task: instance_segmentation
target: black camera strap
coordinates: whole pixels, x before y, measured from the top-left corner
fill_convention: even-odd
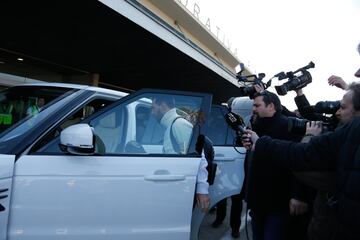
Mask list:
[[[177,141],[173,133],[172,128],[174,124],[177,119],[181,118],[183,117],[179,116],[175,118],[172,123],[170,127],[170,137],[171,143],[173,148],[176,153],[180,153],[181,151],[181,149],[178,142]]]

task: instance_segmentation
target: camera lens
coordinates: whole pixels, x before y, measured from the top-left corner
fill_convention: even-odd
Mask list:
[[[314,110],[315,113],[335,114],[336,112],[340,107],[340,101],[320,101],[315,105]]]
[[[292,133],[293,134],[300,135],[304,135],[306,131],[306,123],[309,121],[305,119],[302,119],[294,117],[288,117],[288,132]]]

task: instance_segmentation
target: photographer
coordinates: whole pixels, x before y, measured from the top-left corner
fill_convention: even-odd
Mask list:
[[[295,172],[294,175],[299,179],[310,186],[316,189],[317,191],[313,206],[313,212],[312,217],[308,226],[308,240],[325,240],[332,239],[333,234],[333,230],[336,226],[336,217],[334,209],[330,206],[336,202],[334,195],[336,183],[336,177],[333,171],[324,172],[326,171],[317,172],[319,171],[312,171],[310,172]],[[322,121],[307,121],[306,133],[301,142],[306,143],[310,141],[312,137],[319,136],[322,132]]]
[[[333,208],[332,207],[337,201],[334,196],[334,187],[336,184],[334,172],[306,172],[294,174],[309,185],[317,189],[316,197],[314,202],[313,213],[308,229],[309,240],[324,240],[331,239],[333,235],[333,230],[336,226],[336,216]],[[320,118],[312,111],[304,111],[304,109],[308,109],[310,105],[301,89],[295,91],[297,95],[294,99],[299,109],[307,119],[315,120]],[[320,135],[322,131],[322,124],[321,120],[316,122],[307,122],[306,134],[302,141],[303,142],[309,142],[312,137]],[[329,85],[338,87],[345,90],[349,87],[342,78],[333,75],[328,79]],[[340,125],[350,121],[343,118],[344,112],[339,109],[336,113],[336,117],[340,120]],[[351,100],[349,103],[344,103],[344,98],[341,105],[343,106],[351,104]],[[353,116],[351,118],[352,121]]]
[[[303,215],[308,210],[307,197],[303,190],[304,186],[300,184],[290,172],[285,172],[270,166],[263,166],[257,165],[255,161],[249,168],[247,191],[247,201],[252,219],[253,235],[255,239],[263,239],[267,238],[276,239],[287,239],[291,215],[296,216]],[[300,140],[288,132],[287,127],[288,122],[287,118],[281,114],[281,104],[277,95],[267,91],[261,91],[254,94],[254,102],[252,122],[252,128],[262,135],[268,135],[278,139],[295,140]],[[301,230],[306,237],[306,226]],[[300,228],[296,235],[300,236]]]
[[[322,171],[335,170],[336,174],[336,183],[335,196],[338,202],[333,206],[336,216],[337,224],[335,224],[334,235],[332,239],[360,239],[360,174],[359,170],[360,160],[360,122],[360,84],[351,84],[345,94],[341,103],[341,107],[337,114],[340,118],[342,122],[349,122],[335,131],[312,138],[309,143],[297,143],[273,139],[266,136],[259,138],[255,132],[248,130],[246,135],[249,139],[242,141],[245,147],[254,151],[253,163],[264,166],[270,165],[276,165],[282,169],[285,168],[291,171],[301,171],[318,170]]]
[[[281,114],[287,117],[300,117],[300,116],[293,112],[292,112],[285,107],[286,106],[281,105]],[[260,84],[256,84],[255,83],[254,88],[257,94],[258,93],[259,93],[266,90],[264,86],[265,85]]]

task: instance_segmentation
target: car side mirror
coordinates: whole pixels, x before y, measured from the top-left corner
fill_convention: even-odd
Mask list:
[[[75,124],[64,129],[60,134],[60,149],[64,152],[77,155],[90,155],[94,154],[95,150],[94,137],[93,129],[87,124]]]

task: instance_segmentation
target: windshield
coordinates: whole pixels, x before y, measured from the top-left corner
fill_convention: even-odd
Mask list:
[[[18,86],[6,89],[0,92],[0,136],[6,131],[14,126],[19,124],[24,121],[36,117],[40,112],[44,110],[58,101],[64,96],[76,91],[76,89],[64,88],[59,87],[39,86]]]

